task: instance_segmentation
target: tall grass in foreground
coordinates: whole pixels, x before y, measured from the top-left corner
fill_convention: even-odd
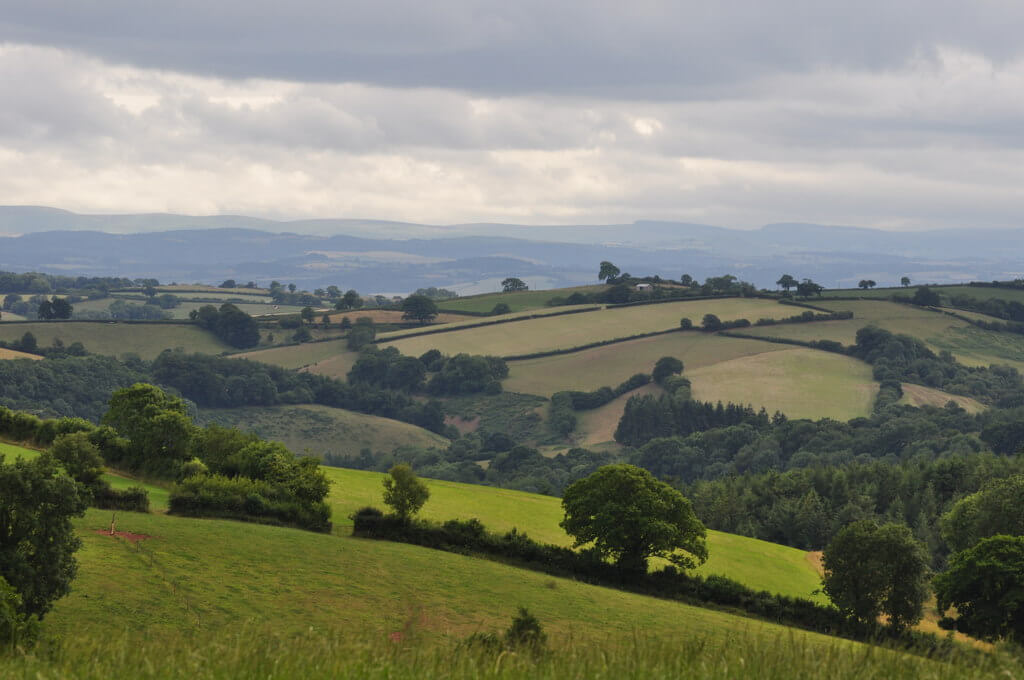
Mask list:
[[[656,680],[660,678],[725,679],[834,679],[919,678],[939,680],[966,678],[1023,678],[1024,670],[1006,655],[972,655],[950,661],[936,661],[872,646],[838,642],[833,645],[812,644],[800,636],[747,636],[686,638],[672,641],[636,635],[632,639],[610,640],[604,644],[558,641],[539,658],[526,653],[497,653],[467,647],[454,640],[420,639],[414,632],[399,640],[384,639],[362,640],[337,633],[308,632],[293,637],[242,629],[233,633],[191,638],[181,637],[117,635],[70,638],[48,650],[45,646],[28,656],[0,656],[0,677],[39,680],[66,678],[184,678],[199,680],[247,678],[351,678],[355,679],[502,678]]]

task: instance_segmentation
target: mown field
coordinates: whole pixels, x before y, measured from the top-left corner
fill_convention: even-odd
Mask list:
[[[980,286],[958,285],[943,285],[931,287],[948,303],[949,299],[954,296],[967,296],[977,300],[1000,299],[1008,301],[1024,302],[1024,289],[999,288]],[[835,296],[857,298],[887,299],[896,294],[911,296],[916,290],[918,286],[912,285],[907,288],[877,288],[866,291],[859,289],[847,289],[827,290],[823,292],[823,296],[830,297]]]
[[[318,405],[299,405],[295,406],[253,407],[230,409],[201,409],[198,420],[202,424],[212,422],[254,433],[263,438],[282,442],[295,452],[314,455],[322,459],[328,454],[349,457],[357,456],[364,447],[376,453],[389,453],[398,447],[447,448],[450,443],[447,439],[417,426],[395,420]]]
[[[920,339],[928,344],[934,351],[949,350],[965,365],[989,365],[993,363],[1005,363],[1024,370],[1024,336],[987,331],[973,327],[964,321],[939,313],[918,309],[908,305],[882,301],[842,301],[828,300],[821,303],[824,307],[838,311],[851,310],[856,316],[850,320],[795,324],[747,329],[743,332],[759,336],[772,336],[806,341],[820,339],[837,341],[847,345],[854,344],[857,330],[868,325],[875,325],[895,333],[904,333]]]
[[[569,311],[583,309],[594,309],[598,305],[584,305],[572,306],[568,305],[551,308],[544,308],[513,312],[506,314],[484,317],[469,317],[462,315],[440,314],[434,323],[426,326],[416,326],[395,331],[386,332],[379,335],[380,340],[396,339],[420,333],[426,330],[435,330],[432,326],[443,323],[443,329],[447,332],[465,328],[469,329],[482,323],[536,316],[574,316],[565,314]]]
[[[356,353],[348,351],[344,339],[321,342],[307,343],[261,349],[233,355],[233,358],[248,359],[278,366],[288,369],[295,369],[311,365],[332,357],[351,354],[353,363],[355,359]],[[285,331],[275,334],[275,339],[283,341],[289,333]]]
[[[756,408],[764,407],[770,413],[781,411],[791,418],[832,418],[843,421],[869,415],[879,386],[872,378],[872,370],[869,365],[853,358],[810,349],[793,348],[778,352],[764,353],[722,362],[684,372],[692,383],[693,398],[705,401],[749,404]]]
[[[788,349],[785,345],[754,340],[738,339],[695,331],[689,331],[656,336],[612,344],[567,354],[509,362],[510,375],[502,384],[509,391],[547,396],[561,390],[591,391],[606,385],[613,387],[636,373],[650,373],[658,359],[665,356],[672,356],[682,360],[687,371],[725,361],[751,355]]]
[[[438,306],[443,310],[447,310],[471,312],[490,312],[496,304],[503,303],[507,304],[512,312],[544,308],[549,300],[556,297],[567,297],[575,292],[588,293],[598,293],[603,291],[608,287],[600,283],[599,285],[583,286],[569,288],[527,291],[506,293],[493,293],[477,295],[438,301]]]
[[[0,360],[24,359],[41,360],[43,357],[33,354],[2,348],[0,348]]]
[[[917,407],[924,406],[944,407],[951,400],[970,413],[979,413],[986,408],[983,404],[969,397],[951,394],[938,389],[907,383],[902,383],[903,396],[898,403]]]
[[[724,321],[745,318],[753,321],[762,317],[779,318],[792,315],[794,309],[766,300],[733,298],[729,299],[680,302],[607,309],[573,315],[538,319],[418,337],[381,343],[387,346],[395,346],[404,354],[416,356],[435,348],[446,354],[468,353],[504,356],[576,347],[594,342],[650,332],[678,328],[681,317],[688,317],[698,325],[705,314],[714,313]]]
[[[67,346],[78,340],[91,353],[121,356],[127,353],[134,353],[145,359],[152,359],[165,349],[181,348],[190,352],[215,354],[232,349],[212,334],[193,325],[181,324],[151,324],[104,322],[71,322],[52,321],[18,324],[0,324],[0,340],[11,342],[19,339],[27,332],[31,332],[36,338],[40,347],[50,346],[57,337]]]

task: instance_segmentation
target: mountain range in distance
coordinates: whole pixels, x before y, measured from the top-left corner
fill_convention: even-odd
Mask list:
[[[698,279],[729,273],[767,288],[784,273],[811,278],[829,287],[854,287],[861,278],[873,279],[880,285],[895,285],[905,275],[917,284],[1020,278],[1024,273],[1024,229],[951,229],[909,232],[793,223],[767,225],[750,231],[690,223],[649,221],[612,225],[537,226],[500,224],[465,224],[442,226],[387,221],[340,219],[281,221],[241,216],[185,216],[168,214],[84,215],[51,208],[27,206],[0,207],[0,270],[103,276],[155,277],[163,281],[218,283],[228,277],[265,284],[274,279],[308,288],[336,285],[369,293],[404,293],[434,285],[467,294],[498,290],[503,277],[517,276],[536,289],[595,283],[599,261],[608,260],[636,276],[656,275],[677,280],[684,272]]]

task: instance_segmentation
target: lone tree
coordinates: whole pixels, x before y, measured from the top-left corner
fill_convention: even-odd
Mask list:
[[[915,539],[907,527],[895,524],[878,525],[869,519],[847,524],[824,550],[823,559],[825,572],[823,588],[837,608],[846,615],[865,623],[875,621],[881,613],[887,615],[893,628],[901,630],[914,625],[922,619],[923,607],[929,593],[929,557],[923,545]]]
[[[810,278],[806,278],[797,285],[797,294],[802,297],[809,297],[812,295],[816,295],[820,296],[824,289],[824,287],[814,282]]]
[[[399,464],[390,468],[388,476],[383,479],[384,492],[383,500],[403,521],[407,521],[421,509],[429,497],[429,489],[415,474],[410,466],[406,464]]]
[[[868,279],[864,279],[859,281],[858,285],[861,289],[866,290],[874,287],[878,284],[873,280]]]
[[[424,295],[412,295],[402,300],[403,319],[410,319],[418,321],[423,325],[433,320],[438,314],[438,309],[435,301]]]
[[[975,547],[954,554],[950,560],[948,570],[934,578],[938,610],[943,613],[951,607],[956,607],[958,616],[955,620],[947,617],[940,621],[940,627],[956,630],[984,640],[1010,638],[1018,642],[1024,639],[1024,602],[1021,597],[1024,587],[1024,536],[997,535],[982,540]]]
[[[681,568],[693,568],[707,560],[706,530],[694,513],[688,500],[674,488],[656,479],[646,470],[627,464],[614,464],[601,467],[589,477],[576,481],[565,490],[562,503],[566,515],[559,525],[575,539],[574,548],[593,543],[598,555],[612,559],[623,573],[633,575],[646,573],[649,557],[663,557]]]
[[[158,387],[143,383],[138,383],[132,386],[114,391],[109,402],[109,409],[102,419],[102,424],[110,426],[130,441],[126,449],[126,459],[116,462],[134,470],[142,470],[161,476],[174,477],[181,465],[191,457],[190,446],[194,430],[184,400],[168,394]]]
[[[960,499],[940,520],[939,524],[942,537],[953,552],[966,551],[983,539],[997,534],[1024,535],[1024,475],[1015,475],[1010,477],[989,482],[979,491]]]
[[[911,279],[906,276],[902,276],[900,282],[903,287],[908,287],[911,283]]]
[[[524,291],[528,290],[527,284],[520,279],[515,277],[508,277],[501,282],[503,292],[511,292]]]
[[[658,384],[662,384],[665,379],[672,375],[677,375],[683,372],[684,366],[682,361],[677,358],[669,356],[665,356],[660,358],[656,363],[652,373],[653,380]]]
[[[928,286],[922,286],[917,288],[911,300],[912,304],[920,306],[939,306],[941,303],[941,299],[938,293]]]
[[[794,277],[789,274],[784,274],[777,282],[776,281],[777,285],[785,290],[788,295],[790,289],[795,287],[798,285],[798,281]]]
[[[599,268],[599,281],[607,281],[607,283],[613,283],[620,274],[620,269],[610,262],[608,261],[601,261]]]
[[[710,313],[704,315],[702,322],[702,326],[705,331],[717,331],[722,329],[724,325],[720,318],[717,315]]]

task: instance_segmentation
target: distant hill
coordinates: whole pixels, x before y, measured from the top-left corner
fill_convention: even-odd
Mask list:
[[[863,277],[894,286],[904,274],[914,281],[942,283],[1015,278],[1024,274],[1024,254],[1020,250],[1024,229],[1000,230],[959,229],[911,233],[806,224],[774,224],[747,231],[690,223],[641,221],[616,225],[536,226],[498,224],[430,225],[354,219],[279,221],[241,216],[117,215],[81,215],[49,207],[0,207],[0,269],[18,271],[40,270],[56,273],[153,277],[165,281],[217,283],[227,277],[268,283],[273,278],[310,287],[337,285],[374,293],[408,293],[420,287],[441,286],[467,293],[495,291],[505,276],[519,276],[535,289],[596,283],[597,262],[608,259],[628,273],[678,279],[684,272],[698,278],[729,273],[769,288],[782,273],[812,278],[830,287],[853,287]]]

